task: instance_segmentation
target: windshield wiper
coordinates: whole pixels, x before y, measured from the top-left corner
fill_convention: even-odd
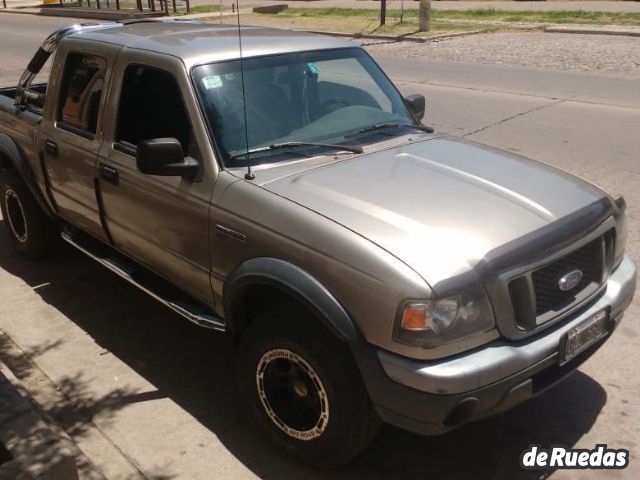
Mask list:
[[[395,128],[404,127],[416,129],[428,133],[434,133],[434,128],[422,125],[409,124],[399,123],[382,123],[380,124],[376,124],[348,133],[345,137],[350,137],[369,132],[382,129],[391,128]]]
[[[230,157],[230,159],[236,159],[249,156],[253,154],[258,153],[282,149],[287,149],[305,146],[312,146],[328,148],[354,153],[363,153],[363,148],[359,146],[350,146],[335,144],[331,144],[308,142],[284,142],[267,146],[255,148],[239,154]]]

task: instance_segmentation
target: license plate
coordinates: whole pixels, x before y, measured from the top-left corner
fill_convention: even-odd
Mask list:
[[[607,311],[601,311],[578,325],[568,332],[561,343],[560,354],[560,365],[563,365],[585,350],[607,334],[609,330]]]

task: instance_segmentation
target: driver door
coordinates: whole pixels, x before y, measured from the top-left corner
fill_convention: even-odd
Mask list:
[[[115,120],[109,127],[98,158],[98,173],[106,223],[114,246],[207,304],[213,303],[209,279],[210,263],[208,233],[208,214],[215,176],[206,141],[206,133],[192,126],[200,125],[183,66],[173,57],[158,56],[153,64],[148,63],[150,53],[123,52],[113,77],[119,80],[112,91],[110,118]],[[164,137],[176,138],[182,143],[184,154],[200,163],[203,174],[197,179],[168,176],[144,175],[136,167],[136,146],[140,141]]]

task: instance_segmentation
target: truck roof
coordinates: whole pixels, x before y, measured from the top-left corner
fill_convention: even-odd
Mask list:
[[[239,58],[238,26],[233,24],[221,25],[183,21],[142,21],[122,24],[114,23],[113,28],[82,31],[72,34],[70,38],[90,40],[114,44],[171,55],[182,59],[188,67],[192,65]],[[248,57],[314,50],[354,47],[354,43],[333,37],[303,32],[251,26],[241,26],[243,58]]]

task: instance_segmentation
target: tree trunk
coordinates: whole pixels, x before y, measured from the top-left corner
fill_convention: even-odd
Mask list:
[[[419,9],[419,32],[426,32],[430,30],[431,8],[431,0],[420,0]]]
[[[380,21],[380,25],[382,26],[386,24],[386,0],[381,0],[381,4]]]

